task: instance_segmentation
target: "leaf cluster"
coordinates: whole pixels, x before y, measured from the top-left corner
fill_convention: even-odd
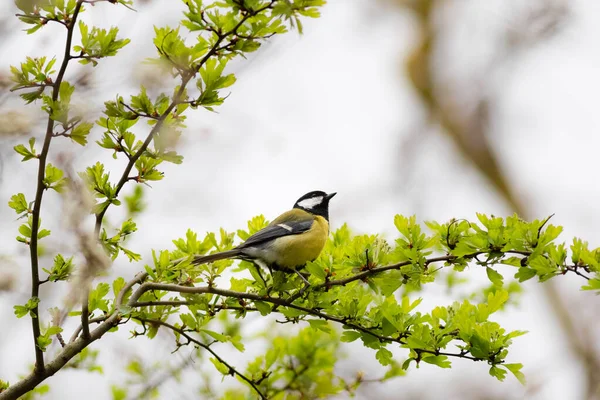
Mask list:
[[[258,280],[232,277],[228,289],[220,289],[216,286],[215,265],[191,266],[184,256],[224,250],[232,246],[232,236],[222,231],[220,243],[209,233],[201,242],[191,230],[185,237],[174,241],[177,249],[173,251],[162,250],[154,259],[154,265],[146,267],[149,282],[176,284],[169,290],[145,290],[136,304],[146,304],[130,314],[133,319],[156,322],[147,330],[153,336],[163,323],[171,326],[178,347],[192,343],[187,335],[221,343],[229,343],[240,351],[245,347],[237,335],[225,335],[207,327],[223,313],[244,319],[248,313],[257,312],[263,316],[274,314],[284,317],[282,323],[306,323],[311,335],[332,335],[343,342],[360,341],[364,347],[373,349],[375,358],[397,376],[412,365],[418,366],[423,362],[443,368],[450,368],[452,357],[488,363],[490,375],[504,381],[507,371],[524,383],[521,363],[508,362],[511,343],[525,331],[507,331],[491,318],[502,310],[509,299],[509,290],[505,289],[504,276],[496,267],[504,265],[515,269],[514,282],[522,281],[522,268],[531,269],[541,282],[577,269],[597,275],[596,255],[599,249],[591,250],[581,240],[575,239],[571,248],[571,265],[561,250],[566,246],[554,243],[562,228],[548,224],[548,219],[526,222],[514,215],[505,219],[478,214],[478,222],[452,220],[446,223],[427,222],[431,233],[427,234],[414,217],[396,216],[394,222],[399,235],[392,244],[377,235],[353,235],[346,225],[335,231],[319,258],[306,266],[311,286],[303,289],[295,276],[277,272],[267,279],[267,286]],[[470,265],[484,269],[495,290],[488,290],[484,301],[475,303],[468,300],[434,308],[430,312],[417,311],[422,299],[398,294],[403,287],[411,294],[437,278],[440,267],[462,273]],[[285,373],[269,358],[276,354],[289,354],[290,350],[277,349],[249,365],[245,376],[263,393],[276,393],[277,384]],[[268,223],[262,215],[248,221],[248,230],[239,230],[238,235],[242,240]],[[223,375],[231,375],[231,369],[217,360],[212,362]],[[542,259],[555,265],[551,272],[536,267]],[[184,287],[201,285],[203,294],[188,294]],[[400,363],[396,354],[402,349],[407,349],[407,357]],[[336,391],[335,380],[328,376],[329,390]],[[217,267],[220,275],[231,263],[227,262]],[[311,377],[311,384],[318,383],[319,377]],[[342,328],[341,332],[332,328],[332,323]],[[177,312],[183,304],[188,312]],[[172,317],[178,317],[178,322],[168,323]],[[327,365],[322,359],[313,365]],[[311,393],[310,387],[303,387],[305,393]]]

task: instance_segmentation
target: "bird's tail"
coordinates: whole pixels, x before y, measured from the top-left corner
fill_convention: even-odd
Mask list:
[[[234,258],[240,255],[241,251],[240,249],[234,249],[225,251],[213,254],[202,256],[195,256],[193,260],[192,259],[192,264],[196,265],[209,263],[221,260],[230,258]]]

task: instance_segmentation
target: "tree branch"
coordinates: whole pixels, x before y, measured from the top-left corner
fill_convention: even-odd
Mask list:
[[[367,269],[349,277],[337,280],[328,281],[324,283],[312,286],[313,290],[332,287],[333,286],[343,286],[354,281],[366,279],[373,275],[390,270],[398,270],[402,267],[412,264],[413,262],[409,260],[398,263],[374,268]],[[450,255],[429,258],[425,260],[426,267],[430,264],[438,262],[451,262],[460,258],[465,259],[471,259],[483,254],[488,254],[492,252],[492,250],[487,251],[479,251],[461,257]],[[569,272],[573,272],[587,280],[591,279],[579,271],[577,266],[564,265],[562,274]],[[532,254],[532,252],[524,251],[507,251],[503,254],[509,254],[520,255],[526,257]]]
[[[252,293],[239,292],[207,286],[202,287],[184,286],[173,284],[146,282],[138,287],[131,297],[128,304],[130,306],[134,306],[139,298],[147,291],[157,290],[171,292],[195,294],[214,294],[233,298],[257,301],[267,302],[275,305],[289,307],[326,320],[344,325],[361,332],[374,336],[382,342],[395,342],[401,345],[407,344],[400,335],[398,338],[380,335],[365,327],[352,323],[348,319],[329,315],[321,312],[317,310],[293,304],[289,299],[276,298]],[[468,359],[474,361],[481,361],[481,359],[469,356],[462,353],[447,353],[436,350],[422,349],[412,349],[417,352],[421,352],[452,357]]]
[[[10,385],[7,389],[0,394],[0,400],[13,400],[18,398],[33,389],[47,378],[53,375],[61,369],[75,356],[92,343],[100,338],[111,329],[119,324],[122,316],[121,309],[126,294],[131,290],[134,285],[139,284],[146,279],[148,273],[140,273],[125,285],[118,294],[115,303],[114,311],[93,331],[88,339],[81,337],[66,345],[56,356],[51,362],[46,364],[42,373],[37,373],[35,370],[29,375],[14,384]]]
[[[69,341],[69,344],[74,342],[78,337],[82,330],[82,325],[81,325],[77,328],[76,328],[71,337]],[[99,317],[93,318],[88,321],[89,324],[93,323],[97,323],[105,321],[108,317],[109,316],[101,316]]]
[[[144,323],[157,324],[166,327],[186,338],[190,342],[195,344],[211,353],[217,360],[228,368],[231,375],[235,374],[252,386],[261,399],[267,400],[267,398],[256,385],[256,383],[237,370],[222,358],[213,350],[207,345],[187,334],[187,332],[182,328],[178,328],[166,322],[160,320],[150,319],[134,316],[132,318]]]
[[[268,5],[258,10],[252,14],[246,14],[232,29],[221,36],[214,44],[211,49],[194,68],[193,72],[181,73],[181,83],[178,90],[173,99],[165,111],[156,120],[157,122],[151,130],[142,145],[135,154],[131,156],[116,187],[115,194],[116,198],[124,186],[126,182],[130,180],[129,174],[137,161],[147,149],[154,137],[161,129],[166,119],[177,105],[181,104],[185,100],[183,98],[187,84],[207,61],[211,57],[219,50],[219,46],[225,38],[233,34],[234,35],[244,22],[252,16],[271,7],[276,0],[272,0]],[[89,333],[88,321],[89,315],[88,306],[89,288],[84,288],[84,300],[82,306],[82,326],[83,336],[86,337]],[[108,205],[96,215],[95,230],[95,236],[99,237],[103,219],[109,207]],[[80,6],[82,0],[77,4]]]
[[[50,145],[53,136],[54,120],[49,116],[44,140],[41,152],[39,155],[39,161],[36,193],[32,215],[31,239],[30,246],[31,270],[32,283],[31,288],[31,298],[39,298],[39,288],[40,284],[39,271],[38,244],[38,234],[40,222],[40,217],[43,194],[46,187],[44,183],[46,163]],[[70,49],[76,20],[83,1],[79,0],[74,11],[73,18],[68,27],[67,36],[63,60],[55,82],[51,86],[53,87],[52,96],[53,101],[58,100],[60,87],[63,80],[66,69],[70,59]],[[44,373],[44,357],[43,352],[39,347],[37,341],[41,334],[39,318],[39,307],[36,305],[32,310],[32,325],[33,337],[36,361],[35,360],[34,374],[42,376]]]

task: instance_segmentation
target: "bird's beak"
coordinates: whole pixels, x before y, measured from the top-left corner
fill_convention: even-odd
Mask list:
[[[325,196],[327,200],[329,200],[334,197],[337,193],[335,192],[328,194]]]

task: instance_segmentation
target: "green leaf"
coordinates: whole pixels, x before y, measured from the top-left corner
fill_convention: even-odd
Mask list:
[[[131,263],[132,262],[136,262],[141,260],[141,255],[130,250],[119,245],[119,249],[124,253]]]
[[[259,301],[255,301],[254,304],[262,316],[266,316],[266,315],[270,314],[271,310],[272,309],[270,304],[265,302]]]
[[[147,94],[145,86],[141,86],[140,94],[137,96],[131,96],[131,102],[130,106],[139,113],[146,114],[152,116],[156,115],[155,108]]]
[[[489,371],[489,374],[494,377],[495,377],[500,381],[504,381],[504,380],[506,376],[506,370],[503,369],[498,367],[499,366],[492,366]]]
[[[32,318],[37,318],[37,317],[33,310],[37,307],[40,301],[41,300],[37,297],[33,297],[28,300],[26,304],[22,306],[21,305],[17,305],[13,306],[15,315],[19,318],[25,316],[28,312]]]
[[[307,321],[313,329],[319,330],[324,332],[327,333],[331,333],[332,331],[327,321],[318,319],[308,319]]]
[[[73,129],[69,135],[70,139],[84,147],[87,143],[87,138],[93,126],[93,124],[89,122],[79,122]]]
[[[393,361],[393,353],[385,348],[381,347],[376,353],[376,358],[379,362],[381,365],[385,366],[390,365]]]
[[[221,105],[225,99],[225,98],[219,96],[219,90],[230,86],[237,80],[233,74],[222,76],[222,73],[227,63],[227,59],[218,60],[214,58],[209,58],[199,72],[201,77],[197,82],[197,86],[201,94],[196,100],[197,104],[203,106],[208,110],[213,111],[212,105],[213,106]]]
[[[30,226],[26,224],[21,224],[18,230],[23,236],[27,238],[31,238],[31,234],[32,232]]]
[[[343,342],[352,342],[360,338],[361,338],[361,334],[358,332],[350,330],[345,330],[342,334],[340,340]]]
[[[582,286],[582,290],[600,290],[600,278],[593,278],[587,281],[587,285]]]
[[[142,377],[144,376],[144,368],[140,361],[136,360],[133,360],[127,365],[126,370],[132,374],[135,375]]]
[[[442,368],[451,368],[451,362],[449,361],[447,356],[442,355],[434,356],[436,355],[433,355],[429,356],[423,356],[422,361],[426,362],[430,364],[436,365]]]
[[[113,287],[113,294],[115,298],[116,299],[123,288],[124,288],[125,284],[125,279],[122,277],[118,277],[118,278],[114,280],[112,285]]]
[[[413,358],[408,358],[408,359],[404,361],[402,365],[402,369],[406,371],[409,367],[411,362],[414,361],[416,362],[417,361]],[[417,365],[418,367],[418,364]]]
[[[93,313],[94,310],[98,309],[104,312],[108,312],[108,300],[105,299],[105,296],[109,293],[110,289],[110,284],[102,282],[97,285],[95,289],[91,290],[88,301],[88,308],[90,313]]]
[[[37,338],[37,345],[40,350],[45,352],[48,346],[52,343],[52,339],[51,338],[47,336],[42,335]]]
[[[494,285],[498,287],[502,287],[503,285],[503,276],[495,270],[489,267],[486,267],[486,270],[488,278]]]
[[[124,197],[127,208],[129,215],[133,215],[137,214],[141,212],[146,208],[146,204],[143,201],[143,185],[136,185],[133,189],[133,193],[130,195]]]
[[[518,271],[515,275],[514,277],[520,281],[518,282],[524,282],[536,276],[536,271],[530,268],[526,267],[520,267]]]
[[[201,332],[205,333],[212,337],[214,339],[220,342],[227,342],[228,340],[227,336],[218,333],[210,330],[202,329]]]
[[[483,359],[488,359],[490,352],[490,345],[489,341],[483,338],[476,333],[471,336],[470,341],[471,346],[469,350],[473,356],[473,357]]]
[[[240,336],[236,336],[232,338],[230,338],[231,345],[232,344],[238,351],[243,352],[245,351],[245,347],[243,343],[241,342],[241,338]]]
[[[376,279],[376,286],[381,290],[381,294],[385,297],[390,296],[398,290],[403,283],[403,279],[401,271],[389,271],[381,276],[379,279]]]
[[[523,386],[524,384],[525,386],[526,382],[525,376],[520,370],[522,369],[523,365],[520,363],[515,363],[511,364],[503,364],[503,366],[513,373],[513,374]]]
[[[12,196],[9,202],[8,203],[9,207],[13,209],[16,213],[20,215],[21,214],[28,211],[29,207],[27,202],[23,193],[19,193],[17,194]]]
[[[229,367],[228,367],[217,359],[215,358],[210,358],[210,360],[219,372],[224,375],[229,375],[230,373]]]
[[[53,282],[60,281],[68,280],[70,277],[74,267],[72,261],[73,261],[73,257],[66,259],[60,254],[57,254],[54,259],[52,270],[42,269],[49,274],[48,279]]]
[[[112,384],[111,389],[112,400],[126,400],[128,393],[126,388],[117,386]]]
[[[20,161],[26,161],[37,157],[36,153],[28,149],[24,146],[24,145],[20,144],[16,146],[15,145],[14,149],[17,153],[23,156],[23,159]]]
[[[401,306],[402,304],[402,311],[407,314],[411,312],[413,310],[422,302],[423,298],[418,298],[414,301],[411,304],[410,299],[408,296],[403,296]]]
[[[60,169],[53,166],[52,164],[48,163],[45,169],[45,176],[43,180],[44,184],[45,184],[46,188],[51,188],[59,192],[60,192],[65,183],[65,178],[63,178],[64,173]]]
[[[393,360],[389,368],[386,372],[382,379],[382,382],[396,377],[403,376],[405,375],[405,372],[402,367],[398,362],[394,361]]]
[[[21,318],[26,315],[29,311],[29,310],[26,306],[20,305],[15,305],[13,306],[14,310],[14,314],[15,314],[17,318]]]
[[[318,264],[314,262],[308,262],[306,265],[306,270],[312,275],[318,278],[319,280],[324,281],[326,278],[326,273],[322,267]]]
[[[487,299],[487,304],[489,308],[489,315],[501,309],[504,304],[508,301],[509,297],[509,293],[504,290],[497,290],[493,293],[489,293]]]
[[[183,324],[194,331],[197,330],[197,322],[193,315],[192,315],[188,313],[184,314],[180,314],[179,316]]]
[[[81,36],[81,45],[77,45],[73,47],[74,52],[78,52],[81,57],[79,63],[84,64],[92,63],[95,67],[98,63],[96,60],[104,57],[113,56],[122,48],[131,41],[128,39],[116,39],[118,32],[118,28],[112,27],[108,30],[92,27],[91,31],[83,21],[79,21],[79,25]]]

